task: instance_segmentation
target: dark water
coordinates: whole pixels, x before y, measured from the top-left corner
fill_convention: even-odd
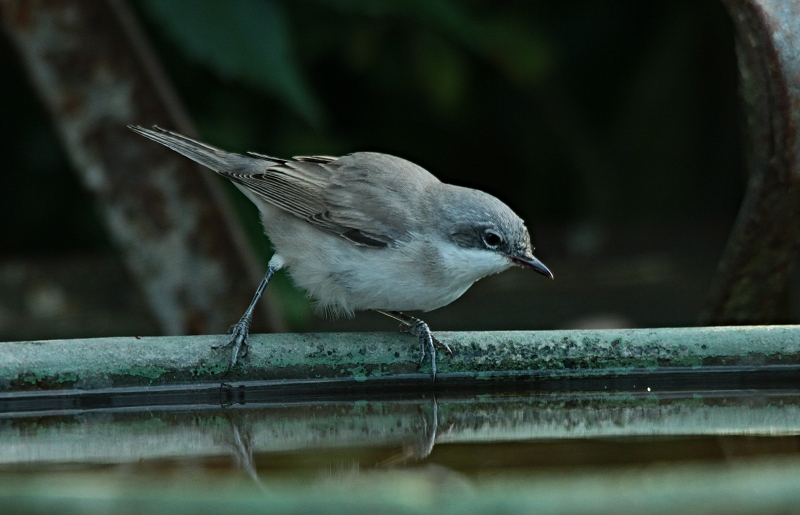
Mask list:
[[[773,389],[615,392],[580,391],[473,394],[402,392],[362,397],[342,395],[284,396],[258,395],[258,385],[249,385],[95,392],[6,396],[0,416],[0,513],[367,513],[503,513],[508,512],[569,513],[799,513],[800,508],[800,392],[782,385]]]

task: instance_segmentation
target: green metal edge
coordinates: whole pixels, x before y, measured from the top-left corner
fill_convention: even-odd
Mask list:
[[[370,377],[429,372],[428,362],[419,369],[419,346],[411,335],[396,333],[282,333],[253,335],[249,353],[233,368],[229,368],[230,350],[211,348],[227,341],[225,335],[103,338],[0,343],[0,392],[64,389],[92,389],[125,386],[169,385],[211,381],[229,381],[338,378],[351,377],[358,381]],[[634,369],[659,369],[681,367],[800,365],[800,326],[771,326],[590,330],[469,332],[440,332],[436,335],[453,349],[453,357],[439,351],[437,361],[439,374],[460,373],[479,379],[498,373],[533,371],[561,371],[568,377],[578,377],[613,372],[621,374]]]

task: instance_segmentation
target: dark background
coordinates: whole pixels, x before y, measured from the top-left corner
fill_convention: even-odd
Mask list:
[[[435,329],[506,329],[694,325],[742,197],[745,179],[733,31],[728,15],[718,1],[429,1],[300,0],[294,1],[141,1],[131,2],[204,140],[232,151],[250,150],[278,156],[379,151],[401,156],[419,164],[447,182],[484,189],[505,201],[528,222],[540,257],[556,275],[552,282],[519,269],[478,282],[462,299],[425,317]],[[126,276],[92,202],[69,165],[54,132],[7,39],[1,39],[0,56],[0,221],[0,339],[157,332],[132,283],[102,284],[101,277]],[[306,300],[281,277],[273,288],[282,314],[292,329],[339,330],[393,328],[392,322],[368,313],[351,321],[325,322],[312,316]],[[269,256],[268,242],[260,234],[255,211],[243,197],[238,197],[246,227],[264,260]],[[72,306],[75,291],[95,299],[79,309]],[[791,294],[786,303],[785,320],[797,320]],[[98,280],[86,285],[79,278],[88,270],[97,272]],[[92,313],[91,305],[103,305],[106,311]]]

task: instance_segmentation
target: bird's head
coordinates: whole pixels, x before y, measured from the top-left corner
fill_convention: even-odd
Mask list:
[[[493,196],[478,190],[449,186],[452,190],[443,196],[442,218],[445,223],[446,236],[458,247],[476,256],[485,256],[502,257],[505,261],[496,262],[530,269],[552,279],[553,275],[547,267],[533,255],[529,233],[521,218],[502,202]]]

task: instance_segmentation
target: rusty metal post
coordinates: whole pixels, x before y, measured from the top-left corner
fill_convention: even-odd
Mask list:
[[[191,134],[195,132],[132,13],[123,0],[1,0],[0,9],[3,27],[15,46],[33,84],[48,109],[72,163],[86,187],[92,191],[109,230],[133,276],[137,279],[163,332],[173,334],[221,332],[238,319],[246,307],[263,273],[214,175],[166,149],[148,142],[127,129],[127,124],[159,124]],[[265,316],[257,317],[258,329],[277,328],[279,321],[268,313],[263,302]]]
[[[744,201],[720,263],[707,306],[700,319],[701,324],[758,324],[771,322],[780,316],[779,310],[790,270],[800,244],[800,140],[797,135],[800,124],[800,3],[786,0],[723,0],[735,26],[740,75],[740,88],[746,119],[749,181]]]

